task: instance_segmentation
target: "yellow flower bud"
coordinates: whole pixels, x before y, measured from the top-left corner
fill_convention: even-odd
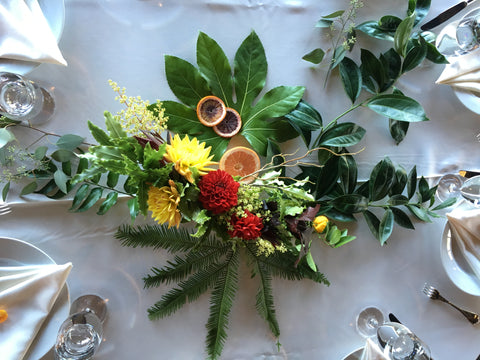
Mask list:
[[[6,319],[7,321],[8,315],[8,314],[6,310],[0,309],[0,323],[3,323]]]
[[[326,216],[322,215],[320,215],[315,218],[313,222],[313,226],[316,232],[318,233],[322,233],[325,229],[329,220],[328,219]]]

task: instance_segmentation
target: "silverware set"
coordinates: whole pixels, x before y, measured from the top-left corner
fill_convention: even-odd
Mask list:
[[[479,315],[475,313],[462,309],[451,302],[442,296],[436,288],[430,285],[426,284],[425,285],[423,289],[423,293],[433,300],[439,300],[451,306],[463,314],[468,320],[471,324],[477,324],[479,320]]]

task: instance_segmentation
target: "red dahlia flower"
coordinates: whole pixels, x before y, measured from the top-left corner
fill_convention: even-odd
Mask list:
[[[200,190],[200,194],[199,199],[205,209],[212,211],[215,214],[219,214],[227,211],[237,205],[238,198],[237,197],[237,192],[240,184],[234,180],[232,176],[223,170],[215,170],[217,171],[212,171],[202,177],[198,185]]]
[[[252,240],[257,238],[261,236],[261,231],[264,225],[262,219],[246,210],[245,211],[246,217],[240,217],[233,215],[231,219],[231,225],[233,226],[233,230],[228,232],[231,237],[237,237],[246,240]]]

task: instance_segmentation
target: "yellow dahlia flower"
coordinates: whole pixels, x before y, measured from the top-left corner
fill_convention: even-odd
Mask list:
[[[172,140],[172,137],[170,140],[170,144],[167,144],[166,149],[166,153],[164,157],[166,161],[174,163],[176,171],[184,177],[190,182],[193,183],[194,181],[192,172],[190,168],[193,167],[197,169],[200,175],[204,175],[213,169],[207,167],[217,163],[211,161],[214,155],[210,155],[211,146],[205,149],[205,143],[201,143],[194,137],[191,141],[186,134],[182,141],[177,133]]]
[[[329,221],[327,217],[322,215],[320,215],[315,218],[313,222],[313,226],[316,232],[318,233],[322,233],[325,229]]]
[[[168,228],[174,225],[178,228],[181,220],[181,214],[178,209],[178,205],[180,201],[180,195],[173,180],[169,180],[169,186],[164,186],[160,188],[152,186],[148,192],[148,198],[147,202],[148,206],[148,210],[152,212],[152,217],[161,224],[168,222]]]

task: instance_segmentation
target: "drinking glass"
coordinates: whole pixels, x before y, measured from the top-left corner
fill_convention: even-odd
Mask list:
[[[460,193],[460,189],[464,182],[464,178],[457,174],[446,174],[440,178],[437,188],[436,194],[440,201],[444,201],[450,198],[459,198],[461,194]]]
[[[466,180],[462,185],[459,190],[461,195],[468,200],[469,200],[474,203],[472,204],[476,207],[480,206],[480,176],[475,176]]]
[[[386,322],[382,311],[375,307],[367,307],[358,314],[356,323],[358,332],[364,337],[369,338],[375,337],[378,343],[383,350],[385,355],[387,355],[393,360],[430,360],[430,351],[427,345],[422,342],[415,334],[402,324],[395,322]]]
[[[480,8],[476,8],[465,15],[459,22],[456,29],[456,37],[457,43],[460,49],[463,53],[467,53],[472,51],[476,49],[480,46]]]
[[[42,124],[49,120],[53,114],[55,106],[52,95],[45,89],[34,82],[20,75],[7,72],[0,72],[0,114],[10,119],[14,120],[27,122],[33,125]]]
[[[55,360],[87,360],[91,359],[98,349],[102,340],[103,334],[103,322],[106,316],[106,301],[96,295],[85,295],[75,300],[72,304],[69,317],[64,321],[59,330],[54,348]]]

